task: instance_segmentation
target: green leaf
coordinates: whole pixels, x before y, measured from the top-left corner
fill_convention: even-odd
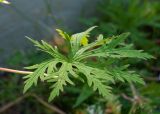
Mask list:
[[[146,59],[155,58],[153,56],[148,54],[149,53],[143,53],[142,50],[138,50],[124,49],[110,49],[112,50],[108,50],[107,54],[108,53],[107,55],[110,57],[116,58],[114,57],[119,58],[124,57],[135,58]]]
[[[121,43],[125,41],[124,40],[128,37],[130,33],[123,33],[123,34],[116,36],[115,37],[111,42],[111,44],[110,42],[107,46],[108,49],[114,48]]]
[[[110,73],[103,70],[96,68],[90,67],[86,65],[79,63],[75,63],[77,64],[74,64],[82,74],[84,74],[85,77],[86,75],[87,81],[89,86],[92,86],[94,91],[98,90],[99,94],[100,94],[105,97],[109,97],[111,94],[111,87],[110,87],[106,85],[109,81],[113,82],[113,77],[109,74]]]
[[[58,51],[56,47],[54,48],[49,44],[42,40],[41,39],[41,43],[32,39],[28,37],[27,37],[37,48],[38,46],[38,49],[46,53],[47,53],[53,57],[60,60],[66,60],[67,58]]]
[[[130,45],[123,43],[129,34],[130,33],[125,33],[117,36],[113,36],[105,39],[104,40],[103,35],[99,35],[96,41],[82,46],[82,40],[88,38],[91,30],[95,29],[95,26],[90,28],[83,32],[72,35],[71,37],[66,33],[61,30],[57,30],[61,36],[65,39],[65,41],[69,43],[68,46],[69,52],[65,55],[60,52],[57,47],[53,47],[45,41],[41,40],[41,42],[36,41],[30,38],[28,38],[38,49],[50,55],[53,58],[44,62],[25,68],[30,70],[34,70],[32,73],[24,77],[25,81],[24,92],[25,92],[34,85],[37,85],[38,81],[44,82],[51,83],[51,92],[49,97],[49,101],[51,101],[62,92],[64,91],[64,86],[67,86],[68,84],[75,85],[74,79],[79,79],[84,83],[89,85],[89,87],[92,87],[94,91],[98,91],[100,95],[101,95],[107,99],[112,96],[112,89],[111,84],[115,84],[115,82],[120,81],[123,83],[127,82],[131,83],[132,82],[142,84],[144,84],[144,82],[139,75],[133,72],[127,70],[128,65],[119,67],[115,63],[113,66],[114,60],[118,61],[122,58],[132,58],[149,59],[154,57],[139,50],[134,50],[132,45]],[[77,106],[90,96],[92,93],[89,89],[87,92],[85,87],[84,92],[80,95],[76,102],[75,106]],[[93,59],[93,56],[96,62],[87,58]],[[109,59],[113,61],[107,62]],[[98,63],[100,65],[95,65]],[[107,65],[105,63],[104,65],[105,61]]]
[[[93,57],[103,57],[108,58],[106,57],[115,58],[133,58],[146,59],[144,60],[154,58],[153,56],[147,53],[145,53],[141,50],[128,49],[133,45],[127,45],[124,47],[116,48],[112,49],[111,47],[111,49],[106,46],[105,48],[105,46],[97,48],[87,52],[84,52],[75,59],[80,61],[81,60],[82,60],[86,58]]]
[[[38,80],[40,77],[43,82],[44,75],[49,63],[52,61],[50,60],[47,61],[40,64],[39,65],[37,69],[31,74],[28,75],[24,77],[26,79],[24,83],[25,83],[23,94],[24,93],[34,84],[37,85]]]
[[[58,72],[58,75],[56,83],[55,83],[50,87],[53,88],[50,95],[49,100],[50,101],[51,101],[57,96],[58,96],[61,91],[63,91],[63,86],[66,86],[67,84],[68,83],[73,85],[74,83],[69,79],[68,72],[68,66],[69,64],[65,62],[63,62],[61,67],[60,68]],[[53,76],[49,77],[52,79],[53,78],[54,80],[54,77]],[[52,82],[51,80],[50,82]]]
[[[115,78],[115,79],[119,81],[124,82],[126,81],[130,83],[131,82],[138,83],[144,85],[145,83],[142,78],[139,77],[141,76],[133,72],[127,71],[123,71],[119,68],[115,68],[111,70],[112,74]]]

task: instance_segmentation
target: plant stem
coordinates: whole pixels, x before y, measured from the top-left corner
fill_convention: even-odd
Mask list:
[[[20,74],[30,74],[34,72],[26,71],[17,70],[6,68],[0,67],[0,71],[8,72]]]

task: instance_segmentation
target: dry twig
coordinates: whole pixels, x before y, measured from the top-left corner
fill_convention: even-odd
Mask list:
[[[0,108],[0,113],[3,113],[4,112],[10,108],[24,100],[25,98],[30,96],[34,97],[37,101],[47,108],[54,112],[58,113],[59,114],[66,114],[66,113],[55,106],[51,105],[45,101],[41,98],[36,95],[37,94],[33,94],[29,93],[31,94],[26,94],[9,103],[5,105]]]

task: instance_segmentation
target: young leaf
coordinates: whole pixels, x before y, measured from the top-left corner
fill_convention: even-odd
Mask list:
[[[72,35],[71,38],[72,51],[74,52],[78,51],[78,50],[81,44],[82,45],[86,45],[88,42],[87,36],[88,38],[90,33],[96,26],[94,26],[90,28],[83,32],[75,34]]]
[[[67,39],[65,40],[70,40],[71,38],[67,33],[59,29],[56,29],[56,30],[62,38]]]

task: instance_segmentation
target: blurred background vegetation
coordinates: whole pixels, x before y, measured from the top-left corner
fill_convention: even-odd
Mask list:
[[[87,87],[80,84],[76,87],[66,87],[65,92],[51,103],[47,103],[47,101],[49,90],[46,90],[47,84],[39,84],[39,86],[32,89],[28,94],[24,95],[22,94],[23,88],[23,80],[21,75],[2,72],[0,72],[0,113],[5,114],[53,114],[65,112],[67,114],[160,114],[160,60],[160,1],[158,0],[88,0],[82,2],[69,0],[69,3],[61,1],[57,2],[54,2],[50,0],[45,0],[38,4],[38,0],[36,5],[45,6],[45,10],[42,8],[44,12],[37,8],[36,11],[39,17],[37,18],[34,12],[35,10],[30,9],[32,14],[33,15],[27,16],[25,12],[26,10],[24,6],[18,7],[20,5],[26,5],[19,2],[14,1],[9,5],[0,4],[0,12],[6,15],[10,12],[12,14],[10,19],[6,19],[4,15],[2,19],[0,14],[0,24],[4,26],[0,28],[1,32],[0,38],[1,40],[0,52],[1,56],[1,65],[16,69],[24,69],[22,68],[42,61],[47,57],[40,52],[34,50],[24,37],[25,35],[33,37],[37,39],[44,39],[51,43],[51,44],[61,46],[63,41],[59,39],[57,35],[54,31],[55,28],[60,28],[71,33],[79,31],[95,25],[100,26],[93,32],[94,36],[89,40],[93,41],[98,33],[103,33],[106,37],[119,34],[125,32],[130,32],[131,34],[126,42],[133,43],[135,48],[144,50],[157,58],[149,61],[143,61],[127,59],[123,62],[131,64],[130,68],[136,70],[144,79],[146,83],[144,86],[116,83],[114,91],[115,97],[107,101],[99,96]],[[3,19],[17,23],[15,28],[7,23],[3,24]],[[64,8],[68,8],[75,11],[72,16],[67,12],[63,14],[62,10],[69,10]],[[31,22],[34,29],[28,30],[24,28],[28,28],[28,24],[21,24],[26,23],[27,19],[27,23]],[[12,17],[14,12],[20,17],[21,25],[20,26],[17,18]],[[35,7],[36,3],[28,2],[29,6]],[[6,32],[12,29],[15,29],[14,32]],[[54,6],[60,9],[58,10],[54,10]],[[4,25],[8,27],[10,29],[5,29]],[[7,49],[7,47],[11,47],[15,49]],[[10,36],[13,36],[13,39],[9,39]],[[61,4],[70,4],[67,6]],[[15,34],[19,34],[17,38]],[[3,53],[11,53],[6,55]],[[20,28],[23,28],[21,32]],[[23,39],[19,37],[23,37]]]

